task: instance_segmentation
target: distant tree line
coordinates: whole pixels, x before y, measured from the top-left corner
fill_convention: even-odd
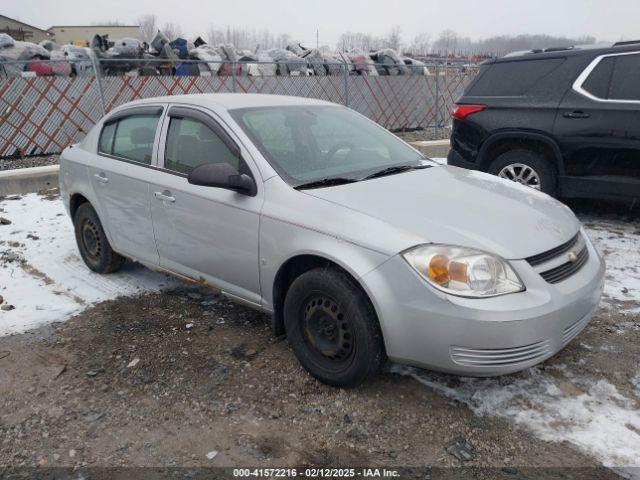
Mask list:
[[[442,31],[435,39],[430,32],[423,32],[404,42],[400,26],[392,26],[387,35],[378,36],[360,32],[344,32],[339,38],[335,46],[336,51],[345,51],[361,50],[366,52],[390,48],[402,53],[420,57],[435,55],[440,56],[459,56],[463,57],[480,56],[502,56],[510,52],[538,48],[565,47],[573,45],[595,43],[597,38],[590,36],[571,38],[546,35],[526,34],[514,36],[503,35],[476,40],[462,36],[451,30]],[[258,30],[235,26],[217,26],[211,25],[201,36],[211,44],[233,44],[236,48],[250,50],[280,48],[297,41],[287,33],[274,34],[267,29]],[[171,21],[160,25],[155,15],[146,15],[138,18],[142,40],[150,42],[159,29],[170,38],[175,38],[184,34],[182,28]],[[329,46],[323,45],[322,49],[329,49]]]

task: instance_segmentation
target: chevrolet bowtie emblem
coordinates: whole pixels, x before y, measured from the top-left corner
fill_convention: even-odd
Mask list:
[[[578,258],[577,254],[573,251],[572,251],[568,253],[568,258],[571,263],[575,263],[576,262]]]

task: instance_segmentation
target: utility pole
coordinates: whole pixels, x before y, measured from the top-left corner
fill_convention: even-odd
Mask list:
[[[319,29],[317,29],[316,34],[316,48],[319,49]]]

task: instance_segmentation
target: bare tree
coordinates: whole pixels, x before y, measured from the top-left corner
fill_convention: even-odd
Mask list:
[[[182,35],[182,30],[181,26],[173,22],[166,22],[161,28],[162,33],[167,36],[170,40],[174,40]]]
[[[226,44],[231,43],[237,48],[246,50],[269,49],[277,47],[282,48],[293,42],[291,36],[287,34],[281,34],[275,35],[267,29],[259,30],[248,29],[243,27],[231,26],[228,25],[222,28],[212,25],[208,27],[206,37],[208,42],[213,45]]]
[[[434,43],[433,48],[437,53],[444,56],[448,56],[456,52],[457,45],[458,39],[458,34],[452,30],[448,29],[441,32],[438,38]]]
[[[413,55],[421,56],[425,56],[429,54],[431,45],[431,34],[427,32],[422,32],[414,37],[411,43],[407,49],[407,52]]]
[[[401,30],[400,26],[397,25],[392,27],[386,40],[386,47],[393,49],[399,52],[401,49],[402,45]]]
[[[148,43],[152,41],[156,34],[158,29],[157,24],[157,16],[153,14],[149,14],[138,17],[138,22],[140,30],[140,35],[142,40],[148,42]]]

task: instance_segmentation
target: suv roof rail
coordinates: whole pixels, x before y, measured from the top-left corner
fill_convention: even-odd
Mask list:
[[[526,55],[531,55],[536,54],[557,52],[564,51],[568,51],[572,50],[576,48],[575,46],[570,46],[566,47],[552,47],[544,49],[539,48],[535,48],[530,50],[521,51],[517,51],[506,54],[504,57],[512,57]]]
[[[552,47],[544,49],[543,52],[554,52],[561,51],[572,50],[576,47],[572,46],[568,46],[566,47]]]
[[[613,44],[614,47],[619,46],[623,46],[636,44],[640,44],[640,40],[632,40],[628,41],[623,41],[617,42]]]

